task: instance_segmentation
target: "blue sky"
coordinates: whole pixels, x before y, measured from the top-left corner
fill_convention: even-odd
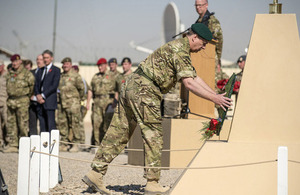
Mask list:
[[[112,0],[108,1],[100,0],[58,0],[57,19],[56,33],[57,33],[56,41],[55,60],[59,61],[68,55],[75,61],[94,62],[101,57],[109,58],[117,57],[119,63],[123,57],[128,56],[135,62],[139,62],[148,56],[147,54],[134,50],[129,46],[129,42],[132,41],[141,46],[154,50],[162,44],[161,38],[162,20],[164,10],[170,1],[164,0],[154,0],[150,1],[140,0]],[[39,53],[46,49],[52,49],[54,10],[54,0],[0,0],[0,47],[4,47],[17,53],[21,52],[20,47],[20,43],[25,44],[22,48],[22,55],[34,60]],[[269,4],[274,2],[271,0],[253,0],[249,1],[243,0],[238,1],[234,0],[209,0],[209,11],[215,12],[215,16],[219,19],[223,30],[224,41],[222,58],[234,61],[243,53],[249,42],[254,21],[256,14],[268,14],[269,8]],[[177,5],[181,21],[187,29],[197,18],[197,14],[195,10],[193,0],[176,0],[172,1]],[[300,0],[279,1],[282,5],[283,14],[296,13],[299,30],[300,18]]]

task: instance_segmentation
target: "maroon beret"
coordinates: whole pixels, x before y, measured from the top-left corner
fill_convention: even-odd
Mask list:
[[[12,63],[14,61],[16,60],[20,60],[21,58],[19,54],[15,54],[12,56],[11,57],[10,59]]]
[[[104,58],[100,58],[97,63],[97,65],[106,64],[107,62],[108,61]]]

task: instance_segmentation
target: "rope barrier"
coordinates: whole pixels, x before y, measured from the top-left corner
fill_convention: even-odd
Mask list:
[[[196,148],[194,149],[172,149],[174,150],[168,149],[164,149],[161,151],[165,152],[184,151],[197,151],[202,148]],[[70,142],[60,141],[60,143],[68,144],[73,145],[83,146],[87,146],[95,148],[97,148],[100,146],[86,144],[74,143]],[[142,149],[123,149],[126,151],[145,151]]]
[[[110,166],[119,167],[135,168],[152,169],[182,169],[186,170],[191,169],[209,169],[228,168],[235,167],[248,166],[262,164],[276,162],[277,160],[278,159],[273,160],[256,162],[240,164],[230,165],[215,166],[207,167],[154,167],[144,166],[128,165],[124,165],[107,163],[95,161],[90,161],[81,159],[77,159],[73,158],[65,157],[60,156],[37,151],[36,152],[34,148],[31,152],[38,153],[55,157],[62,159],[70,160],[88,163],[92,163]]]
[[[289,162],[298,163],[300,164],[300,162],[298,161],[292,160],[288,160]]]

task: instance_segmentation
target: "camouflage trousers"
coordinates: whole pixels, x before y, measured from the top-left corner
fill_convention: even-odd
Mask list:
[[[19,143],[19,138],[21,137],[28,136],[29,128],[29,105],[20,105],[20,107],[16,107],[14,106],[12,107],[8,106],[7,113],[7,141],[10,146],[18,147]]]
[[[95,162],[91,165],[93,169],[103,174],[104,175],[107,170],[107,165],[101,165],[101,162],[109,163],[124,149],[133,133],[137,124],[140,126],[144,146],[145,166],[156,167],[161,166],[161,159],[163,143],[162,134],[162,128],[161,121],[162,121],[160,108],[162,97],[160,90],[152,82],[137,74],[132,74],[122,87],[118,105],[116,109],[109,128],[94,158]],[[145,177],[149,180],[159,180],[160,174],[160,169],[155,168],[151,169],[145,169]]]
[[[111,117],[107,117],[106,114],[107,107],[111,104],[112,100],[108,98],[103,98],[105,99],[100,99],[94,100],[94,102],[92,106],[92,110],[91,119],[92,120],[94,144],[99,146],[105,134],[106,134],[107,128],[104,128],[104,124],[110,123]]]
[[[73,107],[67,108],[63,108],[59,103],[56,116],[57,117],[56,122],[56,124],[60,132],[60,136],[62,141],[78,143],[82,142],[81,141],[81,129],[80,120],[81,122],[80,104],[71,106]]]
[[[6,141],[6,137],[7,131],[6,133],[7,117],[7,108],[6,104],[0,107],[0,148]]]

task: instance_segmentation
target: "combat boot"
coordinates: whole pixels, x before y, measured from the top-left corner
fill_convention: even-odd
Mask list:
[[[82,181],[95,191],[100,192],[102,194],[109,195],[111,194],[109,190],[107,189],[106,188],[103,182],[103,176],[102,174],[97,172],[93,170],[91,170],[83,177]]]
[[[153,180],[151,181],[147,181],[146,188],[145,186],[144,192],[145,190],[145,195],[157,195],[168,194],[170,188],[168,187],[163,187],[157,182],[159,181]]]
[[[70,150],[68,151],[72,153],[73,151],[73,153],[78,152],[79,152],[79,148],[77,144],[74,144]]]
[[[4,153],[18,153],[18,147],[10,146],[5,148],[1,151]]]

